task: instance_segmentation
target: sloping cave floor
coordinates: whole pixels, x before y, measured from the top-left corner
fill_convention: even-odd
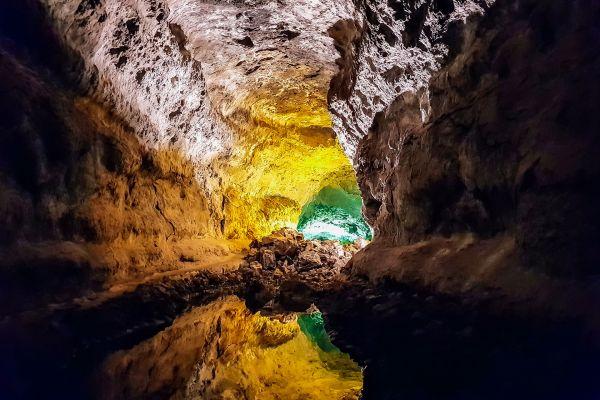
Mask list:
[[[169,327],[176,318],[194,308],[233,294],[244,300],[250,309],[267,315],[287,311],[303,312],[314,303],[324,315],[329,333],[335,345],[364,367],[363,399],[597,399],[600,351],[587,342],[582,327],[575,321],[552,321],[542,317],[520,316],[491,309],[487,304],[494,295],[453,297],[433,293],[424,288],[393,282],[372,283],[349,274],[342,264],[332,265],[330,260],[320,264],[300,260],[294,247],[269,240],[255,244],[239,269],[216,273],[194,271],[161,277],[99,302],[84,304],[77,302],[57,308],[27,312],[3,317],[0,327],[0,384],[9,391],[6,398],[49,398],[78,399],[94,397],[90,378],[100,363],[110,354],[121,349],[127,349]],[[286,268],[276,267],[282,259]]]

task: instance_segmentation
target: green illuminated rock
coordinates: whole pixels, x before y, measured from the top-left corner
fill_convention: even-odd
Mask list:
[[[330,240],[338,240],[344,243],[350,243],[360,238],[369,240],[373,237],[371,229],[366,223],[361,212],[362,200],[358,191],[350,191],[340,187],[327,186],[322,189],[312,200],[303,207],[298,224],[298,231],[302,232],[307,239]]]

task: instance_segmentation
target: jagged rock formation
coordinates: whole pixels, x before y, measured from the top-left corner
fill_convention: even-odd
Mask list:
[[[303,311],[310,307],[315,300],[317,293],[336,286],[346,279],[340,274],[354,253],[358,252],[358,247],[353,244],[344,246],[335,241],[317,241],[305,240],[302,235],[290,230],[284,229],[251,244],[248,254],[240,267],[240,271],[245,277],[247,285],[250,289],[247,298],[251,305],[265,309]]]
[[[306,377],[314,371],[327,382],[318,396],[356,398],[357,369],[353,363],[349,380],[299,333],[302,323],[272,320],[316,305],[329,324],[334,342],[365,367],[364,399],[429,398],[597,398],[598,388],[598,255],[599,99],[598,3],[591,0],[366,0],[344,1],[289,0],[207,1],[183,0],[14,0],[0,4],[0,326],[0,370],[9,371],[1,392],[32,397],[90,398],[87,378],[102,363],[106,397],[247,398],[291,397],[289,391],[309,393]],[[348,229],[368,234],[358,212],[358,185],[375,238],[369,245],[311,241],[284,227],[307,226],[316,215],[323,224],[345,217]],[[328,202],[339,190],[348,206],[340,212]],[[208,304],[224,295],[237,295],[245,301],[229,300]],[[251,245],[245,254],[237,253],[239,243]],[[290,362],[284,370],[274,360]]]
[[[443,67],[448,56],[455,56],[461,39],[460,34],[465,24],[484,14],[494,0],[450,0],[404,1],[392,0],[387,2],[363,0],[356,2],[356,19],[340,21],[329,30],[330,34],[335,40],[341,56],[338,60],[340,71],[333,80],[329,100],[329,106],[336,133],[350,159],[355,159],[358,143],[368,134],[374,123],[376,115],[383,112],[394,102],[404,101],[406,108],[400,117],[403,121],[418,125],[427,121],[430,113],[429,82],[433,74]]]
[[[249,238],[264,236],[281,227],[295,225],[303,205],[324,186],[334,184],[356,187],[353,171],[332,133],[326,98],[329,82],[336,71],[334,43],[323,29],[352,12],[353,8],[348,2],[260,2],[254,3],[138,0],[134,1],[48,1],[43,1],[66,44],[81,57],[84,66],[82,81],[95,98],[112,109],[132,126],[144,145],[154,149],[173,149],[194,162],[197,168],[197,177],[209,200],[212,224],[228,237]]]
[[[599,80],[598,46],[583,44],[594,42],[598,5],[592,2],[481,1],[363,2],[358,5],[364,16],[341,44],[343,69],[330,93],[330,108],[342,144],[354,161],[365,205],[365,215],[375,231],[375,240],[353,263],[356,272],[374,277],[390,275],[457,292],[479,286],[498,287],[510,294],[514,289],[527,299],[538,298],[538,284],[546,278],[529,276],[530,271],[560,277],[588,277],[597,273],[599,215],[594,205],[598,198],[598,114],[593,111],[599,94],[593,83]]]

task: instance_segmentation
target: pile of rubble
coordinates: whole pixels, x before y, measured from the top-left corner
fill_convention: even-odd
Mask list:
[[[284,305],[289,309],[304,309],[311,304],[310,298],[316,291],[322,291],[332,284],[345,280],[344,268],[350,259],[364,244],[358,243],[344,245],[336,241],[305,240],[302,234],[292,229],[282,229],[259,241],[253,241],[246,257],[240,268],[246,279],[253,283],[249,286],[254,288],[254,298],[261,307],[270,302]]]

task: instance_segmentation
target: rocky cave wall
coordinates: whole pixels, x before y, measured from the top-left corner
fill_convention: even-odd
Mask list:
[[[311,0],[296,2],[204,2],[177,0],[95,1],[65,1],[43,0],[60,38],[84,61],[81,79],[91,96],[112,110],[130,125],[145,147],[162,150],[170,149],[193,161],[200,186],[204,188],[215,230],[227,237],[244,239],[263,236],[282,226],[295,227],[303,205],[323,187],[334,184],[355,191],[356,184],[353,170],[333,134],[327,107],[328,83],[336,72],[334,43],[324,28],[355,11],[351,2],[319,2]]]
[[[3,264],[9,265],[8,274],[21,269],[41,271],[50,264],[66,271],[38,279],[60,282],[69,272],[87,281],[91,265],[94,277],[127,278],[153,271],[192,266],[230,248],[222,238],[247,239],[263,236],[282,226],[296,226],[302,207],[324,187],[336,187],[355,195],[358,191],[354,171],[332,131],[326,97],[329,81],[336,71],[334,42],[322,27],[353,11],[350,3],[294,2],[283,4],[262,1],[254,5],[176,1],[33,1],[9,1],[2,4],[2,40],[3,112],[9,116],[2,125],[2,240]]]
[[[357,1],[357,6],[364,18],[346,26],[345,34],[337,38],[342,72],[334,79],[329,101],[335,128],[348,155],[353,158],[365,204],[364,214],[375,229],[375,242],[353,264],[358,271],[374,276],[388,269],[421,280],[445,280],[444,286],[467,287],[468,281],[486,279],[501,269],[522,267],[553,276],[583,277],[597,274],[598,203],[598,114],[593,110],[598,103],[598,3],[591,1],[388,1]],[[467,271],[457,282],[451,283],[453,269]],[[385,253],[384,248],[404,247],[405,251]],[[480,266],[473,266],[473,257],[481,260]]]
[[[81,379],[107,355],[119,349],[100,368],[106,397],[123,395],[240,396],[259,390],[284,398],[289,392],[331,394],[305,377],[317,371],[326,389],[341,383],[351,398],[357,397],[362,378],[354,362],[335,372],[287,313],[276,316],[285,322],[249,312],[241,300],[225,299],[205,305],[225,293],[239,294],[254,311],[301,311],[316,302],[336,330],[335,340],[365,365],[365,399],[451,391],[453,397],[465,388],[499,397],[523,388],[557,396],[547,376],[564,389],[595,389],[596,352],[578,338],[598,330],[597,238],[598,114],[598,5],[593,1],[461,1],[249,2],[46,0],[1,3],[0,44],[0,172],[0,313],[9,332],[3,366],[16,390],[33,375],[60,387],[59,375],[78,391],[86,384],[61,371],[66,364]],[[317,193],[314,214],[342,189],[355,195],[354,172],[346,157],[352,158],[375,239],[365,248],[304,240],[295,232],[286,230],[252,243],[241,268],[213,273],[188,267],[227,250],[224,238],[249,238],[294,222],[302,206]],[[180,275],[158,274],[92,294],[85,290],[109,280],[138,278],[175,268]],[[557,306],[564,313],[557,330],[549,329]],[[515,316],[516,310],[534,306],[540,313]],[[24,368],[13,368],[11,357],[25,359]],[[41,384],[32,389],[47,394],[49,387]],[[596,319],[591,327],[578,316]]]
[[[346,156],[353,160],[365,204],[364,214],[375,230],[375,242],[353,260],[356,271],[374,276],[403,270],[420,277],[431,269],[419,267],[438,251],[458,257],[442,275],[461,268],[465,275],[449,285],[465,285],[465,276],[482,275],[481,268],[492,270],[521,266],[557,276],[594,274],[598,215],[592,206],[597,198],[597,120],[593,108],[598,95],[592,83],[598,78],[595,20],[599,10],[593,2],[455,1],[258,2],[254,3],[139,0],[123,2],[87,0],[73,2],[46,0],[39,2],[8,3],[4,6],[38,10],[42,28],[31,28],[29,41],[46,62],[68,67],[67,74],[48,71],[13,51],[16,46],[4,44],[3,62],[6,90],[17,95],[2,105],[13,118],[6,121],[3,204],[4,240],[64,240],[95,243],[123,241],[128,251],[112,251],[110,264],[125,275],[167,254],[170,267],[198,257],[181,249],[166,252],[162,242],[204,237],[250,238],[263,236],[282,226],[295,226],[303,206],[326,186],[338,186],[355,193],[354,171]],[[476,255],[495,262],[474,267],[467,261]],[[19,156],[11,148],[28,149]],[[74,249],[61,250],[67,259]]]
[[[147,149],[141,144],[129,126],[72,84],[71,70],[65,67],[64,59],[72,56],[59,42],[45,22],[44,13],[31,2],[9,3],[2,4],[2,37],[0,41],[0,109],[3,116],[0,126],[0,251],[1,260],[0,281],[3,311],[22,309],[53,299],[68,298],[105,282],[188,265],[212,253],[224,253],[227,249],[217,244],[206,244],[203,239],[212,234],[209,206],[205,193],[197,181],[192,163],[173,151]]]

